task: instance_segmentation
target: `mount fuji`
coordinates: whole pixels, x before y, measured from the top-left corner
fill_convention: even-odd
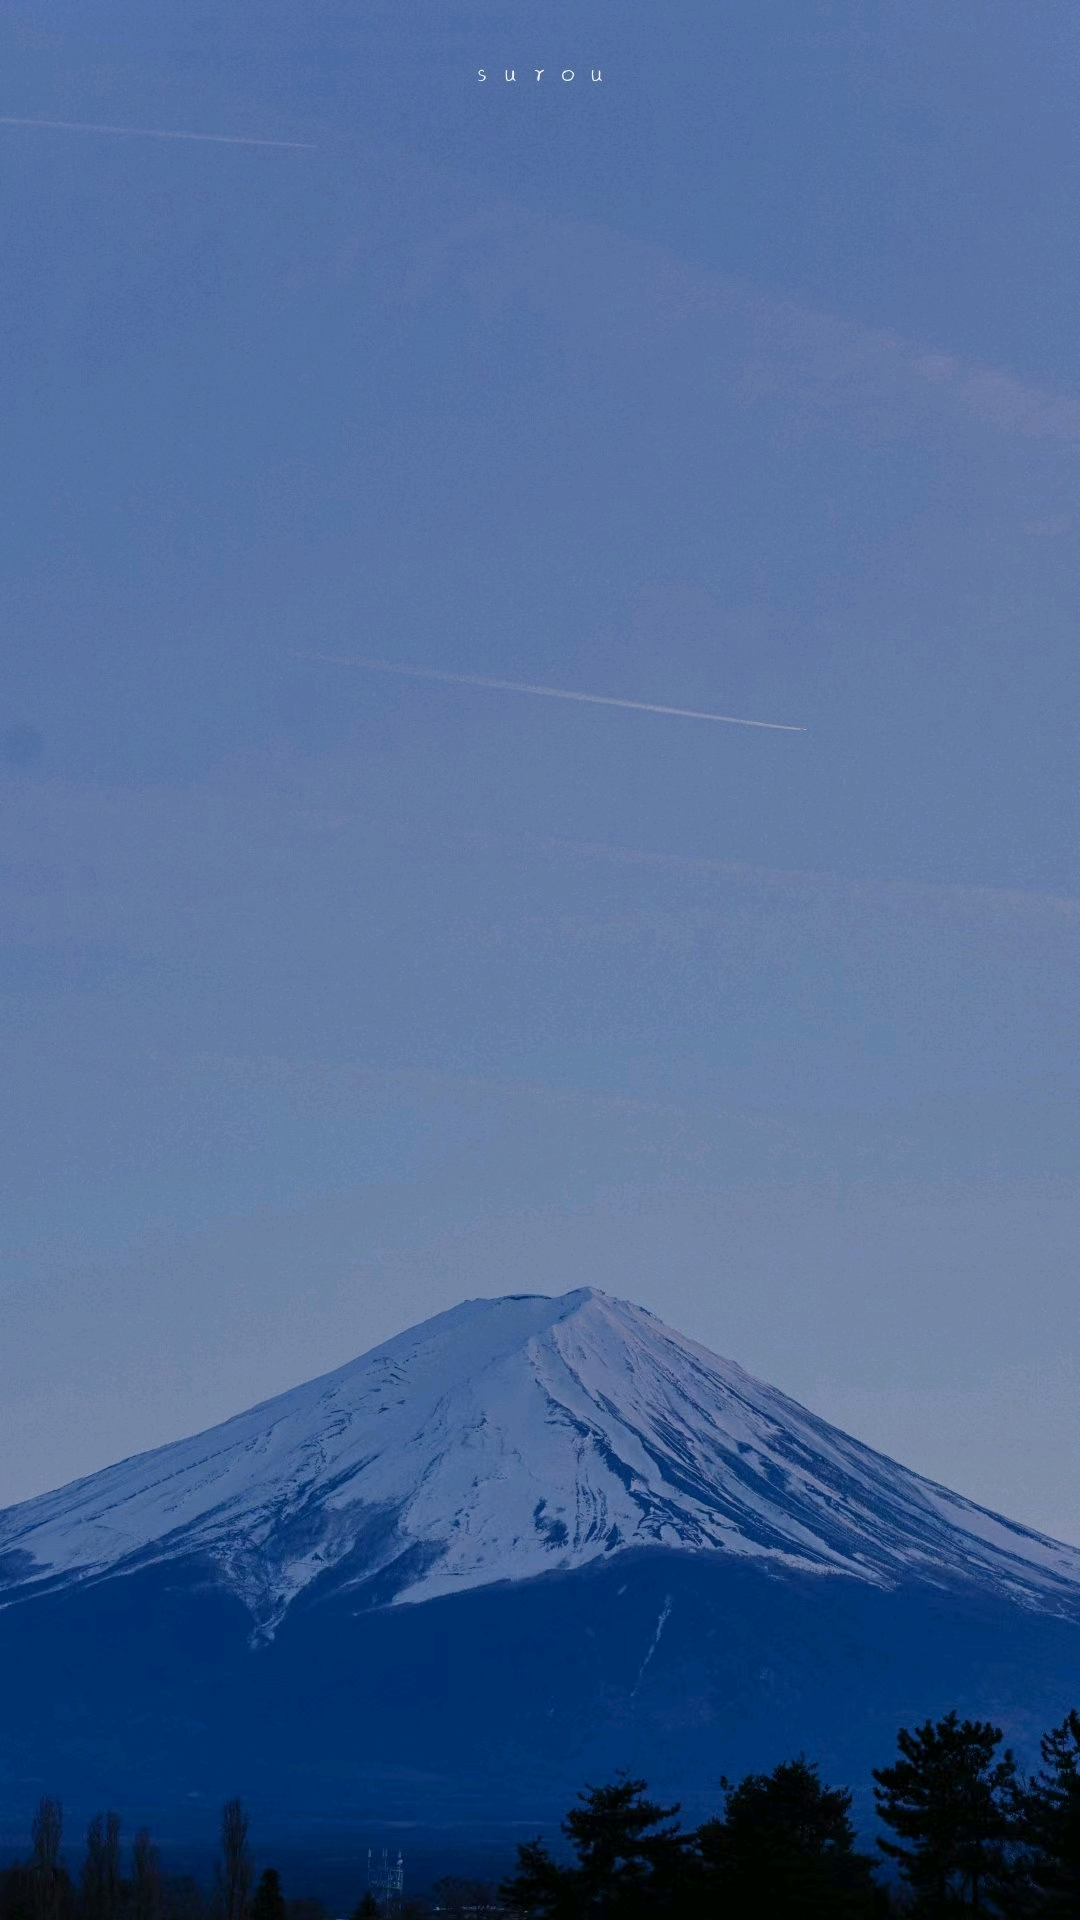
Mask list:
[[[0,1728],[0,1814],[48,1781],[73,1801],[126,1794],[181,1827],[205,1796],[240,1790],[290,1816],[490,1822],[547,1816],[585,1778],[627,1764],[695,1805],[719,1774],[805,1749],[851,1772],[886,1754],[898,1720],[954,1704],[1000,1715],[1021,1740],[1073,1702],[1080,1646],[1080,1551],[999,1517],[891,1462],[634,1306],[585,1287],[558,1298],[519,1296],[465,1302],[336,1370],[195,1437],[152,1451],[0,1513],[0,1680],[9,1709]]]
[[[889,1585],[908,1579],[966,1580],[1038,1608],[1069,1611],[1080,1601],[1080,1552],[1008,1522],[884,1459],[746,1373],[670,1330],[645,1310],[586,1287],[557,1299],[530,1296],[468,1301],[339,1369],[195,1437],[148,1453],[0,1514],[0,1604],[81,1581],[120,1576],[149,1565],[196,1557],[249,1609],[259,1637],[271,1635],[300,1594],[336,1590],[413,1603],[487,1584],[574,1569],[637,1547],[716,1552]]]

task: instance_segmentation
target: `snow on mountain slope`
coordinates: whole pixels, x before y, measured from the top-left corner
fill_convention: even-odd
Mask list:
[[[246,1603],[262,1633],[271,1632],[293,1600],[313,1584],[360,1587],[381,1575],[377,1597],[412,1602],[501,1580],[519,1581],[643,1545],[751,1556],[884,1585],[915,1579],[971,1580],[1041,1609],[1080,1611],[1080,1552],[999,1518],[895,1465],[634,1306],[584,1288],[557,1298],[531,1296],[469,1301],[401,1335],[329,1375],[287,1392],[201,1435],[152,1451],[0,1513],[0,1591],[6,1601],[168,1560],[197,1558]]]

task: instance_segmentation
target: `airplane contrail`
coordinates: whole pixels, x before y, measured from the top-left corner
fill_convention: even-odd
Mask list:
[[[675,717],[684,717],[758,729],[803,732],[808,730],[803,726],[749,719],[718,713],[657,704],[483,676],[388,662],[369,658],[308,653],[295,653],[292,658],[329,665],[353,666],[420,679],[542,696],[576,702],[595,704]]]
[[[205,142],[274,148],[307,149],[313,151],[315,144],[310,142],[196,132],[108,125],[93,123],[76,123],[47,119],[0,116],[0,126],[73,131],[121,136]]]

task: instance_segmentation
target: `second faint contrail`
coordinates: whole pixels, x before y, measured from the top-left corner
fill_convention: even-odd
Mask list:
[[[230,144],[270,148],[313,149],[313,143],[256,137],[87,123],[73,123],[47,119],[0,116],[0,126],[36,129],[73,131],[108,135]]]
[[[415,678],[533,695],[589,704],[596,704],[673,717],[684,717],[749,728],[795,732],[807,731],[803,726],[749,719],[707,711],[687,709],[535,684],[511,682],[503,679],[389,662],[369,658],[308,653],[296,653],[292,657],[312,662],[340,666],[353,666]]]

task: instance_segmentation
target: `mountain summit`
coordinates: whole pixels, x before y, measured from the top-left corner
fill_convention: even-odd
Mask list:
[[[0,1594],[5,1602],[176,1561],[194,1562],[246,1605],[261,1636],[272,1634],[297,1596],[354,1590],[361,1605],[409,1602],[583,1566],[640,1547],[732,1556],[891,1588],[911,1581],[976,1585],[1040,1611],[1074,1613],[1080,1596],[1080,1552],[1004,1520],[893,1463],[663,1324],[645,1310],[586,1287],[558,1297],[513,1296],[464,1302],[330,1373],[196,1436],[143,1454],[0,1514]]]

